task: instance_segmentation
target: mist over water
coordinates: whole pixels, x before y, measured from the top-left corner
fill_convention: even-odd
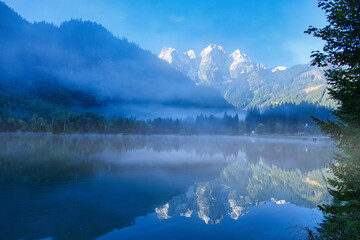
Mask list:
[[[232,238],[236,236],[242,236],[248,239],[268,239],[289,238],[294,231],[299,231],[298,227],[314,224],[322,218],[315,205],[330,201],[327,191],[325,178],[329,175],[323,165],[332,157],[333,148],[328,140],[294,139],[236,137],[176,136],[121,136],[75,135],[60,136],[47,134],[0,134],[0,143],[3,147],[0,153],[0,239],[40,239],[48,237],[55,239],[127,239],[142,238],[151,236],[158,239],[182,239],[188,236],[207,236],[211,238]]]
[[[175,1],[142,1],[138,3],[131,1],[85,1],[54,6],[67,6],[68,11],[58,7],[55,14],[46,11],[49,1],[34,1],[30,5],[10,3],[18,9],[13,9],[0,0],[0,239],[18,240],[159,239],[306,239],[305,228],[310,230],[322,221],[323,215],[317,206],[331,202],[327,180],[332,177],[327,165],[337,151],[331,141],[321,132],[316,123],[336,119],[330,111],[338,106],[327,92],[327,83],[323,70],[306,64],[291,66],[267,67],[252,60],[240,50],[248,52],[246,43],[236,40],[235,32],[262,41],[261,45],[270,49],[261,38],[270,38],[263,27],[270,23],[272,34],[277,23],[297,25],[313,10],[306,4],[301,8],[279,3],[253,3],[249,5],[236,1],[214,3],[193,1],[186,4]],[[158,56],[123,37],[117,37],[130,32],[120,23],[124,23],[148,42],[178,47],[171,39],[179,33],[189,32],[194,41],[185,41],[186,37],[177,39],[181,49],[188,45],[196,50],[178,54],[174,48],[164,47]],[[303,52],[302,44],[293,44],[299,40],[284,37],[292,32],[283,35],[275,34],[277,46],[284,38],[283,46],[290,45]],[[89,12],[89,21],[65,16],[78,16],[71,7],[80,6],[81,11]],[[292,22],[288,15],[295,9],[305,9],[307,14]],[[229,49],[232,54],[227,54],[222,46],[210,42],[222,43],[223,39],[226,46],[238,44],[239,50]],[[118,16],[108,24],[102,20],[108,19],[109,8]],[[124,33],[113,32],[113,24]],[[208,47],[199,52],[200,44]],[[248,14],[236,14],[239,9]],[[43,18],[40,23],[30,21]]]

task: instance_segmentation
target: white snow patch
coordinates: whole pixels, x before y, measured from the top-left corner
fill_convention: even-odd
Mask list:
[[[276,67],[270,70],[273,72],[279,71],[283,71],[287,70],[287,67],[283,66],[280,66]]]

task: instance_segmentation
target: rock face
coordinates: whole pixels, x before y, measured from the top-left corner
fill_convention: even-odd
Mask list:
[[[159,55],[159,58],[167,62],[179,71],[185,74],[198,84],[205,85],[212,85],[212,84],[226,81],[238,78],[241,74],[260,69],[266,69],[266,67],[262,65],[253,63],[252,60],[238,49],[228,56],[223,47],[215,44],[211,44],[202,50],[198,58],[193,50],[190,50],[181,54],[180,54],[173,48],[164,47]]]
[[[223,47],[215,44],[211,44],[202,50],[198,57],[192,49],[184,53],[179,53],[173,48],[168,48],[164,47],[160,53],[159,58],[167,62],[176,69],[185,74],[197,84],[214,88],[219,91],[228,102],[237,107],[243,109],[254,108],[252,107],[264,108],[284,103],[293,103],[308,102],[328,106],[334,106],[334,102],[330,101],[326,92],[326,80],[322,70],[311,66],[307,64],[290,67],[280,66],[271,69],[267,69],[264,65],[253,62],[246,54],[241,52],[239,49],[228,55]]]
[[[226,53],[222,47],[212,44],[203,50],[200,55],[201,58],[198,69],[198,79],[201,84],[211,84],[215,83],[219,81],[224,81],[229,78],[228,73],[226,66],[227,58]]]
[[[230,76],[235,79],[239,77],[240,75],[241,74],[249,72],[254,70],[254,66],[250,58],[246,56],[246,54],[240,52],[239,48],[238,50],[234,51],[230,56],[231,60],[231,63],[229,68]]]
[[[190,50],[182,54],[180,54],[173,48],[163,47],[161,52],[159,56],[159,58],[164,60],[167,62],[177,70],[185,74],[193,80],[196,81],[197,77],[197,71],[199,63],[196,55],[194,51]]]

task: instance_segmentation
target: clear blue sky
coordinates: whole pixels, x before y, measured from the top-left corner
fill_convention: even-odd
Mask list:
[[[57,24],[72,18],[95,21],[103,25],[115,35],[121,37],[125,37],[156,54],[160,52],[162,46],[174,47],[180,52],[193,48],[197,54],[205,47],[211,43],[222,45],[229,54],[238,48],[249,56],[255,61],[271,67],[280,65],[289,66],[310,61],[309,57],[311,50],[315,50],[324,46],[321,41],[303,33],[310,24],[319,27],[326,25],[324,13],[317,7],[317,0],[5,0],[4,2],[29,21],[45,21]]]

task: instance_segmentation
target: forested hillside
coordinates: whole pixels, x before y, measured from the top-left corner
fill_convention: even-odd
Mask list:
[[[43,22],[37,23],[29,23],[0,1],[0,84],[2,104],[0,111],[17,115],[21,113],[51,114],[51,111],[67,109],[73,111],[96,108],[101,113],[107,113],[108,106],[119,115],[140,115],[144,113],[155,116],[162,111],[164,106],[168,109],[174,108],[180,111],[190,108],[199,109],[227,109],[232,107],[216,91],[203,87],[195,86],[192,81],[160,60],[156,56],[124,38],[120,39],[114,36],[102,26],[93,22],[78,20],[72,20],[57,26]]]

